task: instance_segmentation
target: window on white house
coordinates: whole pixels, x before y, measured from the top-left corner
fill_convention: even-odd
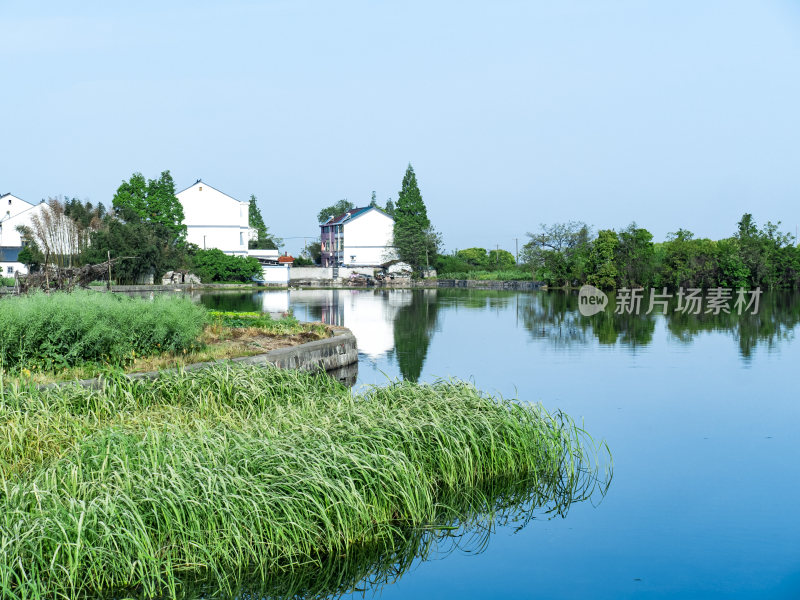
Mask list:
[[[240,232],[240,245],[244,245],[243,232]]]
[[[8,274],[12,274],[14,273],[14,269],[13,266],[8,266],[7,270]]]

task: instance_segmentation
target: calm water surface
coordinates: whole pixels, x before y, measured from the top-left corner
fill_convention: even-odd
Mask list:
[[[518,531],[512,526],[497,526],[488,538],[419,560],[396,581],[353,594],[387,598],[800,598],[800,344],[795,340],[800,320],[800,294],[765,294],[758,317],[614,316],[610,312],[586,318],[577,313],[577,296],[562,293],[459,290],[366,290],[312,290],[201,294],[200,301],[211,307],[244,310],[293,311],[299,319],[345,325],[358,337],[360,355],[358,385],[383,384],[394,378],[428,381],[451,376],[473,380],[481,389],[563,410],[583,424],[590,434],[607,442],[614,460],[614,477],[605,499],[595,506],[590,501],[573,505],[565,518],[537,519]]]

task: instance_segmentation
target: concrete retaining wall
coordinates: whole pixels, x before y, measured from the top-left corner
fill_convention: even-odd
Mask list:
[[[358,353],[356,337],[349,330],[342,328],[334,331],[334,335],[330,338],[310,342],[293,347],[277,349],[264,354],[242,357],[219,361],[213,361],[189,364],[184,367],[144,373],[131,373],[126,376],[135,380],[154,380],[164,372],[191,371],[206,368],[217,364],[230,362],[257,365],[273,365],[280,368],[308,371],[324,371],[347,385],[354,385],[357,376],[358,362]],[[39,387],[48,388],[73,383],[92,388],[99,388],[102,384],[100,379],[88,379],[75,382],[48,384]]]
[[[469,280],[438,279],[438,287],[443,288],[461,288],[484,289],[530,290],[538,290],[542,288],[543,283],[534,281],[515,281]]]

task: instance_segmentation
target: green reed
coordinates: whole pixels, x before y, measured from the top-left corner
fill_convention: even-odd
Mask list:
[[[208,319],[206,310],[189,299],[177,296],[159,295],[151,300],[91,291],[77,291],[70,293],[37,294],[0,299],[0,366],[5,369],[54,370],[89,363],[124,365],[139,355],[188,352],[200,346],[198,340]]]
[[[499,514],[522,501],[564,515],[571,503],[603,490],[610,478],[596,461],[598,447],[563,414],[550,415],[538,406],[489,397],[462,381],[441,381],[432,385],[397,383],[356,394],[326,376],[259,367],[224,365],[200,371],[170,374],[150,383],[110,377],[98,391],[73,386],[42,390],[0,385],[0,595],[10,598],[73,598],[131,587],[145,597],[163,593],[175,595],[184,579],[207,579],[232,594],[243,577],[269,581],[282,573],[298,573],[365,548],[398,549],[411,532],[433,531],[468,518],[463,502],[479,514]],[[512,492],[476,494],[468,490],[495,489],[499,482],[511,482]]]

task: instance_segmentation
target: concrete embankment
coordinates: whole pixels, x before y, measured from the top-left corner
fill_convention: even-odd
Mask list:
[[[305,343],[292,347],[276,349],[264,354],[235,358],[227,360],[192,363],[176,369],[128,374],[130,379],[156,379],[161,373],[182,370],[189,371],[206,368],[215,364],[228,362],[258,365],[272,365],[280,368],[310,371],[323,371],[349,386],[355,383],[358,370],[358,357],[357,340],[350,330],[343,328],[337,328],[332,337]],[[98,387],[102,382],[98,379],[77,380],[80,385],[87,387]],[[47,384],[40,387],[50,387],[64,385],[64,383]]]

